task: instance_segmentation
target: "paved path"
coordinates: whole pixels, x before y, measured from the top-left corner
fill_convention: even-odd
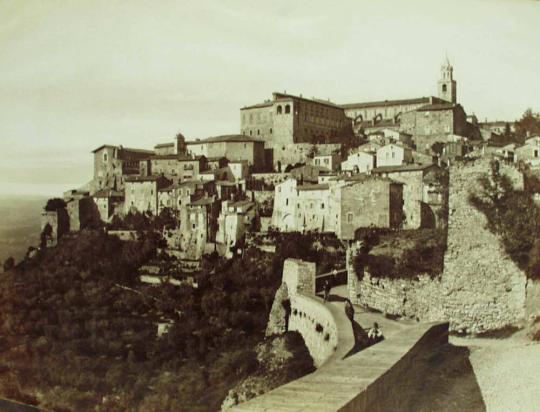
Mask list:
[[[519,335],[504,339],[481,339],[451,338],[453,344],[467,347],[470,352],[469,358],[488,412],[501,412],[514,411],[519,412],[540,411],[540,343],[534,343]]]
[[[0,411],[3,412],[42,412],[42,410],[38,409],[38,408],[11,401],[10,400],[0,399]]]

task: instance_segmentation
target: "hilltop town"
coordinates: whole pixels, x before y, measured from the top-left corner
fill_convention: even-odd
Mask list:
[[[342,241],[355,241],[355,231],[360,228],[407,230],[423,228],[445,228],[447,192],[444,175],[449,165],[476,156],[496,156],[505,161],[535,165],[539,164],[540,136],[531,136],[520,145],[507,139],[515,130],[513,122],[480,122],[458,102],[458,89],[451,63],[445,59],[436,82],[437,96],[343,104],[273,92],[272,99],[240,108],[240,130],[236,133],[188,141],[181,133],[169,142],[157,142],[152,150],[104,144],[93,150],[94,174],[89,184],[64,193],[69,223],[62,225],[57,210],[45,210],[41,228],[47,227],[47,245],[52,246],[62,234],[83,228],[95,215],[120,236],[129,236],[118,222],[127,215],[138,213],[155,216],[171,212],[179,226],[167,232],[167,249],[179,259],[196,262],[204,255],[215,251],[229,258],[234,247],[240,244],[248,233],[273,231],[334,233]]]
[[[93,150],[93,175],[87,183],[47,202],[41,216],[40,246],[30,248],[22,262],[5,261],[1,292],[6,320],[0,327],[3,334],[0,377],[9,372],[9,379],[0,380],[0,392],[12,398],[57,410],[178,410],[189,404],[195,410],[266,408],[265,392],[299,378],[319,368],[335,383],[330,367],[340,355],[366,349],[366,320],[382,322],[392,345],[393,332],[407,356],[422,345],[429,353],[447,349],[449,331],[458,335],[478,335],[527,329],[532,339],[539,339],[540,249],[536,234],[540,228],[540,211],[538,205],[540,158],[540,120],[530,111],[520,121],[480,121],[458,102],[458,84],[451,63],[445,58],[435,82],[436,96],[342,104],[277,92],[268,100],[240,108],[240,129],[230,134],[192,140],[179,133],[168,141],[155,141],[145,149],[103,144]],[[334,303],[318,297],[326,280],[333,285]],[[401,369],[416,377],[421,360]],[[358,311],[349,317],[341,307],[345,300]],[[359,400],[365,393],[354,387],[348,395]],[[271,399],[283,406],[291,401],[286,395]],[[377,378],[376,383],[386,388],[386,378]],[[298,392],[303,403],[301,378]]]

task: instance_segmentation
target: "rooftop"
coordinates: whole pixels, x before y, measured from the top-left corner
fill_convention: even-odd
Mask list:
[[[323,190],[327,190],[329,189],[329,185],[327,184],[306,184],[298,186],[297,185],[297,190],[302,191],[308,191]]]
[[[432,101],[436,103],[444,101],[434,96],[430,96],[428,97],[423,97],[407,99],[390,100],[378,101],[364,102],[356,103],[342,104],[341,107],[345,109],[355,109],[375,107],[384,106],[392,106],[414,104],[430,103]]]
[[[174,147],[175,143],[173,142],[169,142],[171,143],[165,143],[157,144],[153,147],[157,148],[170,147],[172,147],[170,146]]]
[[[210,205],[214,203],[214,198],[204,197],[199,199],[198,199],[188,204],[191,206],[199,206]]]
[[[98,198],[120,197],[124,197],[124,193],[119,191],[115,191],[111,189],[102,189],[94,194],[93,197]]]
[[[273,100],[270,100],[260,103],[243,107],[239,110],[242,110],[260,108],[269,107],[273,105],[275,101],[286,99],[292,99],[305,101],[322,105],[334,108],[342,108],[342,106],[333,103],[328,100],[324,100],[315,98],[310,99],[286,93],[274,92],[273,95]]]
[[[264,141],[251,136],[248,136],[240,134],[234,134],[230,135],[224,135],[206,138],[207,139],[198,139],[194,141],[189,141],[185,144],[190,145],[206,143],[229,142],[251,142],[256,143],[260,142],[263,143]]]
[[[431,111],[448,110],[453,109],[459,106],[458,104],[448,103],[444,103],[428,104],[417,109],[417,111]]]
[[[232,202],[228,204],[228,207],[241,207],[249,205],[254,205],[254,202],[253,202],[249,200],[242,200],[240,201]]]
[[[150,155],[154,154],[154,151],[150,150],[134,148],[129,148],[121,146],[118,146],[105,144],[93,150],[92,153],[94,153],[104,148],[115,148],[128,153],[130,152],[140,154],[146,154]]]
[[[128,182],[144,182],[157,181],[165,178],[161,176],[153,175],[147,176],[134,175],[126,177],[125,181]]]
[[[425,170],[434,166],[437,167],[436,165],[432,164],[405,164],[407,165],[393,166],[383,166],[372,169],[372,173],[384,173],[401,172],[405,172],[420,171]]]
[[[201,159],[204,156],[192,156],[184,154],[168,154],[166,155],[155,155],[151,156],[152,161],[153,160],[169,160],[188,161],[192,161]]]

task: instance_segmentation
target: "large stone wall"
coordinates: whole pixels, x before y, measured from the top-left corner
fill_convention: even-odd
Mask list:
[[[350,350],[354,344],[346,336],[352,336],[352,326],[344,314],[331,305],[325,305],[320,299],[315,296],[315,285],[316,267],[315,263],[307,262],[297,259],[288,259],[284,262],[283,275],[283,284],[276,295],[270,316],[267,334],[279,333],[285,323],[288,331],[298,331],[302,336],[316,367],[320,367],[329,359],[337,353],[338,343]],[[284,308],[285,298],[290,306],[288,312]],[[285,322],[280,322],[284,315],[289,317]]]
[[[316,367],[322,366],[333,354],[338,344],[338,335],[337,326],[332,314],[328,308],[323,304],[312,297],[301,295],[294,295],[290,297],[291,307],[291,311],[288,324],[288,331],[298,331],[302,336]]]
[[[331,362],[313,373],[279,387],[261,396],[235,406],[230,410],[255,412],[272,411],[365,412],[382,411],[399,411],[413,398],[419,396],[415,391],[398,389],[404,389],[404,382],[413,381],[426,372],[426,360],[440,353],[440,348],[448,342],[448,323],[438,324],[417,324],[409,327],[393,337],[349,357]]]
[[[413,279],[373,278],[367,272],[360,281],[355,274],[352,258],[357,253],[359,245],[354,244],[349,248],[347,256],[349,294],[352,301],[392,314],[411,317],[426,321],[449,320],[451,329],[475,333],[500,328],[517,322],[525,318],[526,276],[506,254],[497,237],[487,229],[485,216],[470,205],[468,198],[470,192],[478,189],[478,177],[489,172],[489,160],[483,159],[472,165],[455,165],[450,169],[448,245],[444,260],[444,273],[432,279],[427,275],[420,275]],[[522,175],[511,167],[501,166],[501,171],[509,175],[518,187],[522,184]]]

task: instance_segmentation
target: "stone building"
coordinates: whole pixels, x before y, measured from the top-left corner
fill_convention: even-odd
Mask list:
[[[264,142],[261,138],[242,135],[224,135],[222,136],[212,137],[205,139],[187,142],[188,152],[195,156],[203,156],[207,158],[217,158],[224,157],[231,161],[247,161],[250,167],[255,171],[263,171],[265,168]]]
[[[403,114],[417,109],[428,104],[440,103],[444,103],[444,100],[432,96],[424,97],[408,99],[390,100],[356,103],[344,104],[340,106],[344,108],[346,114],[353,122],[354,131],[357,135],[361,129],[365,132],[374,132],[389,128],[395,129],[399,129],[399,120]]]
[[[247,230],[253,226],[256,215],[256,203],[246,200],[240,201],[223,201],[221,205],[221,211],[218,220],[218,230],[216,234],[216,243],[224,245],[227,252],[243,238]]]
[[[212,181],[192,180],[178,183],[174,183],[158,190],[158,212],[160,213],[163,209],[168,208],[172,209],[174,211],[179,211],[181,207],[189,203],[193,200],[204,196],[205,195],[211,195],[215,194],[215,183]]]
[[[436,142],[447,142],[448,138],[453,135],[468,136],[472,135],[471,126],[467,121],[467,116],[462,106],[454,103],[439,103],[437,104],[429,104],[404,114],[401,118],[401,130],[411,134],[418,150],[423,151],[430,151],[432,146]]]
[[[131,176],[125,179],[125,192],[124,213],[128,213],[131,211],[148,212],[154,215],[158,214],[158,195],[159,189],[169,186],[171,181],[161,176],[155,176]]]
[[[263,103],[241,108],[241,131],[243,135],[261,138],[265,144],[267,164],[279,170],[286,165],[306,161],[306,155],[313,144],[340,143],[352,135],[351,121],[346,116],[343,108],[328,101],[310,99],[283,93],[273,93],[273,99]]]
[[[441,221],[438,215],[438,211],[442,205],[441,198],[444,194],[444,185],[440,184],[435,184],[435,182],[441,182],[441,169],[438,165],[430,164],[418,165],[414,163],[409,165],[378,167],[374,169],[371,174],[389,178],[397,182],[403,183],[403,205],[404,217],[403,228],[408,229],[416,229],[422,227],[436,227]]]
[[[93,193],[103,189],[123,190],[126,177],[140,174],[140,161],[148,158],[154,154],[154,151],[140,149],[126,148],[121,146],[103,145],[93,151],[94,159],[94,173],[91,192]]]
[[[124,193],[119,191],[115,191],[110,189],[104,189],[95,193],[93,196],[94,201],[101,219],[104,222],[108,222],[114,213],[116,209],[122,205],[124,201]]]
[[[355,174],[360,173],[369,173],[372,169],[376,167],[376,154],[372,152],[358,151],[352,153],[348,156],[347,160],[341,163],[341,170],[344,171],[350,172]]]
[[[408,164],[412,162],[412,150],[408,147],[401,144],[392,143],[384,146],[378,149],[376,153],[376,161],[377,167],[390,166],[398,166],[404,164]]]
[[[403,219],[403,185],[387,178],[364,176],[336,180],[328,184],[300,184],[294,179],[290,179],[276,186],[272,219],[272,226],[283,232],[300,232],[304,233],[310,231],[335,233],[339,238],[352,239],[356,229],[363,227],[373,227],[396,228],[400,227]]]
[[[515,148],[515,161],[522,161],[531,165],[536,166],[540,165],[540,136],[535,136],[527,139],[524,145]]]
[[[324,231],[328,229],[329,187],[327,184],[312,184],[302,185],[298,183],[296,179],[289,179],[284,182],[276,185],[275,190],[274,203],[272,219],[272,226],[283,232],[288,232],[297,231],[302,232],[314,230],[317,231]]]
[[[181,223],[180,230],[181,235],[180,244],[185,259],[196,260],[200,259],[207,250],[207,244],[215,241],[217,229],[217,219],[219,212],[219,206],[214,197],[204,197],[193,201],[181,207],[180,212],[180,219]]]
[[[341,105],[345,110],[346,115],[352,120],[355,133],[364,132],[370,133],[387,129],[405,132],[414,135],[434,135],[435,131],[417,130],[411,124],[416,119],[416,115],[405,116],[405,114],[415,113],[420,109],[430,106],[434,108],[443,105],[457,106],[457,84],[453,77],[453,68],[448,59],[446,58],[440,68],[440,74],[437,84],[437,97],[433,96],[415,98],[411,99],[389,100],[347,104]],[[434,119],[435,123],[442,123],[443,131],[448,123],[438,119]],[[423,128],[425,122],[418,121]],[[458,126],[452,128],[457,131]],[[428,119],[428,123],[432,120]]]
[[[356,230],[360,228],[376,227],[381,228],[400,228],[403,220],[403,184],[390,180],[392,179],[364,175],[345,179],[345,184],[331,187],[330,214],[332,219],[335,214],[334,230],[338,238],[345,240],[354,240]]]
[[[311,163],[316,166],[321,166],[326,168],[331,171],[335,171],[340,170],[341,164],[341,155],[338,151],[333,153],[325,154],[315,154],[313,158]]]
[[[197,179],[200,173],[207,169],[205,156],[194,156],[183,154],[165,154],[163,155],[155,155],[150,158],[151,166],[151,174],[163,176],[175,183]]]
[[[275,92],[272,100],[268,100],[263,103],[241,108],[241,131],[243,135],[263,138],[268,147],[276,145],[286,145],[294,143],[331,143],[341,141],[341,137],[350,132],[350,120],[346,117],[343,109],[329,101],[310,99],[283,93]]]

